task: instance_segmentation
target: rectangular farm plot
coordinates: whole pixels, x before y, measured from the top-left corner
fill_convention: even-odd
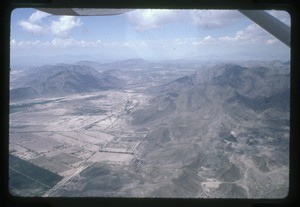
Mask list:
[[[30,135],[28,134],[30,133],[20,133],[18,132],[14,133],[16,132],[11,132],[10,135],[10,141],[18,143],[27,142],[25,141],[30,141],[32,139]]]
[[[130,154],[110,152],[98,152],[92,156],[89,160],[90,161],[95,162],[99,162],[115,164],[129,164],[134,157],[134,155]]]
[[[52,172],[57,173],[59,174],[63,172],[71,169],[72,168],[68,165],[60,161],[52,159],[47,157],[42,156],[34,159],[29,160],[39,166],[44,168]]]
[[[40,140],[35,140],[27,142],[22,143],[22,147],[23,146],[33,151],[39,152],[48,151],[52,149],[54,147],[60,146],[63,144],[59,142],[54,140],[45,138],[46,139]]]
[[[9,189],[11,193],[16,195],[37,196],[35,195],[41,196],[48,190],[57,184],[62,178],[62,177],[52,172],[40,167],[26,161],[10,154],[9,157]]]
[[[76,163],[80,161],[83,161],[79,158],[66,153],[63,153],[56,155],[50,158],[53,160],[54,160],[65,163],[70,165]]]
[[[98,131],[97,131],[85,130],[87,131],[83,131],[82,133],[89,136],[97,139],[98,140],[100,141],[98,142],[108,142],[114,139],[114,136],[109,134]]]
[[[9,176],[13,179],[10,179],[9,187],[10,193],[14,195],[29,196],[35,196],[33,195],[41,196],[48,190],[51,188],[40,183],[32,178],[25,175],[20,172],[16,171],[12,168],[10,168],[9,171]]]
[[[65,136],[72,137],[72,138],[80,141],[84,143],[90,144],[94,144],[103,143],[105,140],[85,134],[85,131],[81,132],[73,131],[69,131],[71,132],[65,132],[63,133]]]
[[[114,141],[110,142],[105,145],[105,149],[109,150],[125,152],[133,152],[140,142],[136,142],[130,141],[131,142],[125,141]]]
[[[77,140],[72,137],[70,137],[67,133],[69,132],[58,132],[52,135],[53,139],[54,139],[60,142],[69,146],[78,146],[82,145],[82,142],[81,142]]]
[[[48,137],[48,134],[44,133],[24,133],[20,134],[14,133],[14,139],[11,140],[15,142],[16,142],[22,146],[33,151],[40,152],[48,151],[55,147],[57,147],[62,145],[64,144],[54,139]]]

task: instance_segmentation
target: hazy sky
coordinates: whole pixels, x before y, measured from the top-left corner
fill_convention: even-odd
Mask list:
[[[150,60],[187,59],[241,59],[250,60],[263,59],[270,60],[274,59],[289,60],[290,49],[274,37],[237,11],[222,10],[134,10],[120,15],[108,16],[54,16],[35,9],[17,9],[12,12],[11,19],[11,52],[12,62],[34,62],[37,57],[53,59],[60,57],[60,59],[74,57],[81,59],[103,60],[110,59],[144,58]],[[290,26],[290,19],[288,13],[281,11],[268,11],[273,15]]]

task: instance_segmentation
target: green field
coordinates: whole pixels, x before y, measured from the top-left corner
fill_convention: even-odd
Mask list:
[[[64,178],[54,173],[42,168],[30,163],[15,156],[11,155],[9,157],[9,189],[12,194],[18,196],[41,196],[48,190],[55,186],[57,182]]]

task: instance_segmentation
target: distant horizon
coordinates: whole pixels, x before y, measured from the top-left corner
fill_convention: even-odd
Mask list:
[[[290,48],[236,10],[179,10],[157,9],[138,9],[118,15],[110,16],[56,16],[35,9],[23,8],[13,10],[11,17],[11,27],[10,48],[11,66],[53,64],[60,62],[68,63],[85,60],[110,62],[135,58],[140,58],[151,61],[194,60],[261,60],[273,60],[288,61],[290,57]],[[290,26],[290,17],[287,12],[271,10],[267,12],[286,24]]]
[[[180,61],[209,63],[213,62],[217,63],[228,62],[236,63],[241,62],[248,62],[252,61],[263,62],[269,62],[278,61],[282,63],[286,63],[291,61],[287,58],[278,59],[274,58],[275,59],[224,59],[220,58],[212,59],[196,59],[198,58],[190,59],[171,59],[157,60],[141,58],[136,57],[121,59],[116,59],[110,58],[112,59],[94,58],[84,58],[78,59],[77,60],[78,56],[70,56],[71,58],[63,60],[65,56],[54,56],[50,57],[34,56],[33,61],[27,59],[27,58],[23,57],[19,57],[20,59],[24,59],[26,61],[22,62],[16,61],[15,63],[11,63],[10,67],[13,69],[15,68],[22,69],[33,67],[40,67],[44,65],[70,64],[76,64],[80,62],[93,62],[101,64],[106,64],[125,61],[134,60],[141,60],[154,63],[173,62],[175,63]],[[62,59],[58,58],[62,57]]]

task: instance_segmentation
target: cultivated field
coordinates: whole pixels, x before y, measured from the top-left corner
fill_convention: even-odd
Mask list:
[[[97,93],[73,95],[61,98],[38,99],[31,101],[15,103],[11,105],[10,126],[10,153],[13,158],[19,157],[39,167],[45,171],[65,178],[56,184],[61,188],[68,180],[77,175],[93,163],[108,163],[114,165],[128,165],[136,155],[138,147],[147,133],[140,132],[136,132],[128,126],[129,119],[128,110],[132,110],[137,109],[146,103],[147,97],[143,95],[129,91],[106,91]],[[20,183],[15,178],[16,172],[11,165],[10,175],[14,177],[11,186],[16,192],[22,188]],[[41,185],[39,192],[35,195],[41,195],[51,188]],[[27,179],[31,179],[29,174]]]

